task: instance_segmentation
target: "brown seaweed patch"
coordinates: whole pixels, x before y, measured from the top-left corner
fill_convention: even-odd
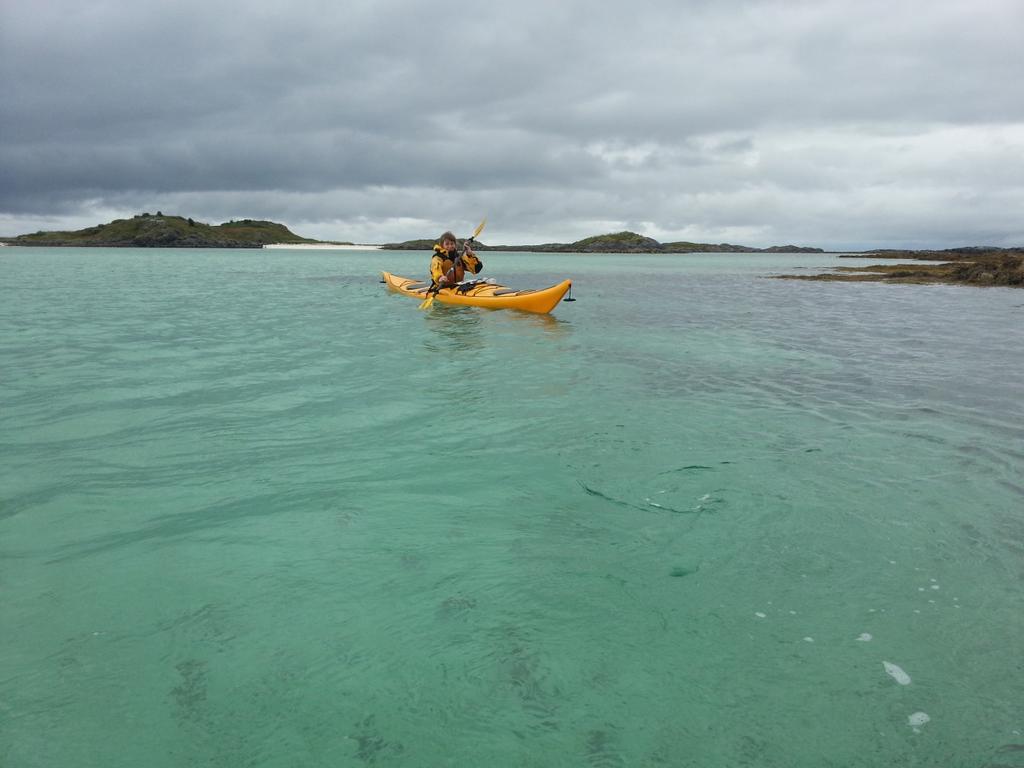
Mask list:
[[[208,692],[208,685],[207,666],[205,662],[194,659],[190,659],[176,665],[175,669],[181,677],[181,682],[171,690],[171,696],[177,706],[179,719],[188,721],[197,722],[203,719]]]
[[[588,763],[596,768],[617,768],[625,765],[623,758],[615,748],[614,739],[607,730],[595,729],[586,733],[585,755]]]
[[[443,600],[439,607],[439,616],[444,619],[454,618],[464,614],[473,609],[478,605],[474,598],[461,595],[453,595]]]
[[[380,734],[375,724],[375,715],[370,715],[354,724],[357,732],[348,737],[356,742],[356,757],[366,764],[374,764],[383,757],[387,763],[387,758],[404,752],[404,747],[401,743],[387,741]]]
[[[674,578],[683,578],[687,576],[695,574],[699,571],[699,566],[695,567],[690,567],[678,566],[671,569],[670,576]]]
[[[513,627],[506,627],[505,634],[513,643],[509,651],[502,660],[508,680],[524,711],[532,720],[531,730],[554,731],[560,730],[557,701],[560,694],[556,686],[550,694],[545,689],[545,675],[537,656],[529,651],[520,637],[519,631]]]

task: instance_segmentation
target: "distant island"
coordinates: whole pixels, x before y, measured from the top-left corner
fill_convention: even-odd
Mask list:
[[[352,243],[324,241],[301,237],[280,223],[248,219],[211,225],[180,216],[158,213],[147,213],[76,231],[38,232],[11,238],[0,238],[0,243],[14,246],[177,248],[261,248],[267,245],[337,245],[353,247]],[[944,250],[907,250],[879,249],[861,252],[842,251],[839,257],[938,261],[943,263],[914,265],[875,265],[864,267],[842,267],[828,273],[808,275],[778,275],[780,279],[820,281],[876,281],[923,284],[934,283],[1024,287],[1024,248],[1004,248],[971,246]],[[715,244],[680,241],[666,243],[629,231],[589,237],[570,243],[551,243],[536,245],[489,245],[476,241],[473,246],[479,251],[502,251],[591,254],[600,253],[629,254],[747,253],[827,253],[823,248],[788,245],[759,248],[725,243]],[[429,238],[384,244],[378,247],[390,250],[430,251],[437,240]]]
[[[621,232],[590,237],[570,243],[551,243],[536,245],[487,245],[478,241],[474,243],[474,249],[483,251],[549,252],[554,253],[766,253],[824,253],[823,249],[791,245],[777,246],[762,249],[739,245],[696,243],[683,241],[666,243],[632,232]],[[430,250],[437,241],[433,239],[418,239],[386,244],[381,247],[389,250]],[[464,241],[459,240],[460,248]]]
[[[130,219],[119,219],[106,224],[75,231],[38,232],[2,240],[9,245],[24,246],[75,247],[200,248],[258,248],[273,243],[310,244],[321,242],[296,235],[284,225],[272,222],[247,219],[212,225],[179,216],[157,214],[142,213]]]
[[[323,241],[302,237],[290,231],[285,225],[273,222],[248,219],[212,225],[175,215],[165,215],[159,211],[155,214],[141,213],[129,219],[118,219],[109,223],[74,231],[44,231],[7,238],[0,238],[0,242],[15,246],[177,248],[258,248],[273,244],[316,245],[353,245],[349,242]],[[759,248],[724,243],[718,244],[683,242],[661,243],[654,239],[633,232],[626,231],[590,237],[570,243],[551,243],[535,245],[490,245],[477,241],[473,246],[480,251],[503,251],[569,253],[823,253],[823,249],[788,245]],[[378,247],[389,250],[430,250],[437,241],[429,238],[384,244]]]

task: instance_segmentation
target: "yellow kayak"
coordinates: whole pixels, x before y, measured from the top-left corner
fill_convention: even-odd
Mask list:
[[[571,281],[567,280],[545,289],[533,290],[515,290],[495,283],[478,280],[470,280],[454,288],[442,288],[437,294],[435,300],[440,303],[456,305],[465,305],[497,309],[512,309],[543,314],[550,312],[570,289]],[[430,282],[402,277],[386,272],[382,272],[383,280],[389,289],[422,300],[426,298]]]

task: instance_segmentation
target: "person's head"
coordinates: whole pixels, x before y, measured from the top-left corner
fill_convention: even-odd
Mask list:
[[[457,247],[457,240],[454,234],[447,230],[439,239],[441,246],[447,251],[454,251]]]

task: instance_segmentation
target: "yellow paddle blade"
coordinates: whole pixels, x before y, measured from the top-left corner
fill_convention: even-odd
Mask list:
[[[481,233],[485,226],[486,222],[486,216],[477,227],[469,239],[474,239]]]
[[[431,294],[419,305],[419,309],[424,310],[429,308],[432,304],[435,298],[435,294]]]

